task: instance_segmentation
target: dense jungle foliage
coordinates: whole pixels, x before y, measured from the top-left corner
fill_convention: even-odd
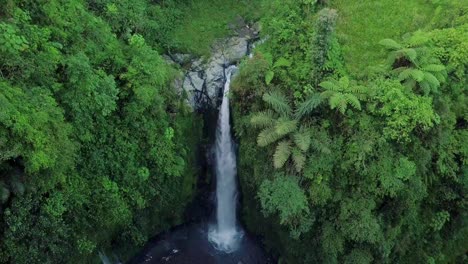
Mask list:
[[[149,238],[160,231],[183,221],[182,212],[193,195],[197,172],[195,165],[195,148],[200,136],[201,122],[176,95],[170,84],[175,73],[160,56],[161,51],[175,45],[165,39],[169,22],[183,15],[182,10],[151,4],[147,0],[129,1],[83,1],[79,0],[15,1],[0,1],[0,263],[95,263],[99,261],[98,252],[113,248],[124,260],[136,252]]]
[[[254,58],[244,62],[234,85],[235,131],[240,141],[240,176],[244,198],[243,215],[248,227],[264,236],[268,247],[278,254],[281,263],[463,263],[467,260],[468,240],[467,211],[468,175],[468,5],[462,1],[346,1],[316,1],[264,0],[265,12],[262,17],[262,33],[266,41],[255,50]]]
[[[162,0],[0,0],[0,263],[99,263],[99,252],[116,253],[126,261],[152,236],[183,221],[183,211],[194,196],[198,172],[196,148],[202,137],[202,118],[188,107],[171,85],[178,71],[163,60],[162,54],[183,52],[206,57],[214,40],[230,33],[227,24],[240,15],[250,21],[260,20],[262,44],[258,44],[251,59],[245,58],[233,83],[232,100],[234,131],[239,143],[239,175],[242,194],[242,221],[249,231],[262,237],[267,250],[283,263],[462,263],[468,261],[468,70],[468,4],[461,0]]]

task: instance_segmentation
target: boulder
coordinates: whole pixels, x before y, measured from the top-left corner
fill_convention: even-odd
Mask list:
[[[248,52],[248,42],[247,38],[241,37],[234,37],[227,39],[222,51],[224,56],[226,60],[229,64],[233,64],[239,62],[242,58],[246,56]]]
[[[168,63],[181,65],[183,69],[187,69],[183,77],[178,78],[174,82],[175,88],[179,94],[186,93],[188,104],[194,109],[202,109],[208,107],[216,107],[219,95],[220,95],[225,83],[225,67],[238,63],[241,59],[247,55],[249,48],[249,36],[237,36],[224,39],[213,45],[212,54],[208,59],[195,58],[189,54],[173,54],[164,57]]]

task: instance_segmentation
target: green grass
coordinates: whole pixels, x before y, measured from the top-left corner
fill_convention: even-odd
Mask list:
[[[388,38],[392,38],[398,41],[405,33],[412,32],[425,27],[431,20],[434,10],[434,6],[427,0],[331,0],[331,7],[337,9],[339,13],[339,18],[337,26],[337,34],[340,42],[343,46],[343,51],[345,60],[349,73],[356,76],[360,76],[369,66],[374,66],[383,62],[385,58],[385,53],[382,48],[378,43],[381,39]]]
[[[217,39],[223,37],[232,33],[228,25],[236,20],[239,16],[249,20],[259,17],[259,0],[239,0],[235,1],[211,0],[195,0],[182,10],[183,14],[182,19],[174,29],[171,35],[174,40],[175,45],[177,49],[183,51],[199,55],[205,55],[209,54],[211,44]]]

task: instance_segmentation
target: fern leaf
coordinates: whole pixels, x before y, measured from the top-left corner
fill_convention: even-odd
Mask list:
[[[442,82],[445,81],[446,77],[446,73],[445,71],[443,72],[432,72],[432,74],[440,81],[438,82]]]
[[[267,128],[261,131],[258,136],[257,139],[257,143],[260,147],[264,147],[280,139],[282,137],[281,136],[277,134],[274,127],[270,127],[272,128]]]
[[[321,93],[320,96],[320,97],[324,99],[330,98],[337,92],[331,91],[325,91]]]
[[[353,93],[360,94],[364,94],[367,89],[367,87],[360,85],[354,85],[350,87],[349,86],[349,91]]]
[[[400,81],[402,81],[407,80],[411,78],[419,82],[424,78],[423,72],[419,70],[412,68],[405,68],[405,69],[401,71],[398,77]]]
[[[275,74],[274,72],[270,70],[270,71],[267,72],[265,76],[265,82],[268,86],[270,84],[273,79]]]
[[[430,84],[427,82],[425,81],[421,83],[420,82],[420,86],[424,93],[424,95],[428,95],[431,92],[432,88]]]
[[[256,128],[264,128],[269,127],[273,125],[275,121],[273,112],[269,110],[265,111],[264,111],[256,113],[251,117],[250,122],[251,125]]]
[[[295,168],[297,172],[301,172],[305,165],[306,158],[305,154],[298,149],[297,148],[293,148],[292,153],[292,159],[294,163]]]
[[[338,82],[339,85],[342,90],[344,90],[349,87],[350,82],[349,78],[346,76],[345,76],[341,78],[340,79]]]
[[[405,48],[407,49],[402,49],[401,51],[407,59],[414,63],[418,62],[417,61],[417,53],[415,49],[409,48]]]
[[[291,113],[291,108],[285,95],[282,93],[278,91],[271,91],[273,92],[268,92],[263,95],[263,100],[267,103],[278,113],[282,115],[290,115]]]
[[[285,163],[289,158],[291,154],[291,142],[289,141],[282,141],[280,142],[279,142],[276,148],[273,159],[274,165],[275,168],[278,169],[283,167]]]
[[[306,130],[301,132],[295,133],[293,137],[295,145],[302,151],[304,152],[308,151],[309,148],[311,144],[311,136],[309,131]]]
[[[406,42],[412,47],[419,47],[424,45],[425,44],[429,41],[429,39],[428,37],[424,35],[425,34],[421,32],[417,32]]]
[[[441,72],[445,70],[445,66],[437,64],[430,64],[428,65],[427,65],[422,68],[424,71],[433,72]]]
[[[416,85],[416,81],[414,79],[408,78],[410,79],[405,80],[403,83],[404,86],[410,89],[414,88]]]
[[[330,108],[333,109],[337,108],[340,103],[340,102],[344,100],[343,95],[340,93],[335,93],[334,95],[330,97],[329,102]]]
[[[343,100],[341,100],[338,105],[338,109],[342,114],[346,114],[345,113],[347,109],[347,100],[345,99]]]
[[[400,49],[403,47],[395,41],[391,39],[384,39],[379,42],[380,46],[381,45],[388,49],[392,49],[395,50]]]
[[[421,82],[424,78],[424,73],[421,71],[417,69],[413,69],[411,72],[411,74],[412,78],[418,82]]]
[[[339,89],[338,85],[336,83],[329,81],[324,81],[319,84],[319,86],[325,89],[325,90],[334,91],[338,91]]]
[[[424,72],[424,77],[425,81],[427,81],[430,85],[432,87],[436,89],[438,89],[440,87],[440,83],[439,81],[432,73],[428,72]]]
[[[393,52],[390,52],[386,61],[387,64],[391,66],[392,64],[393,66],[393,64],[398,57],[399,59],[399,53],[395,51],[391,51]]]
[[[361,110],[361,105],[357,97],[351,94],[346,94],[345,96],[347,103],[349,103],[352,107],[356,109]]]
[[[296,130],[297,128],[298,121],[296,120],[292,120],[281,118],[280,119],[276,121],[275,128],[275,133],[279,135],[279,136],[283,136],[288,134]]]
[[[324,144],[320,141],[316,139],[315,138],[312,142],[311,146],[317,151],[324,154],[330,154],[331,152],[331,150]],[[324,141],[326,140],[321,139]]]
[[[282,67],[289,67],[291,66],[291,62],[283,57],[280,58],[274,63],[273,68]]]
[[[295,117],[299,119],[309,114],[316,108],[320,105],[322,101],[322,97],[319,93],[315,93],[307,99],[307,100],[300,104],[296,110]]]

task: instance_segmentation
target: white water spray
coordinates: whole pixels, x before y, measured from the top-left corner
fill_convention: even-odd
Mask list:
[[[212,228],[209,233],[209,239],[217,249],[228,253],[236,250],[243,234],[238,228],[236,222],[237,189],[236,176],[236,159],[233,142],[231,135],[230,119],[229,100],[228,96],[232,72],[237,68],[234,65],[225,70],[226,81],[224,88],[223,99],[219,113],[216,134],[215,153],[216,165],[216,197],[217,201],[216,214],[216,226]]]

